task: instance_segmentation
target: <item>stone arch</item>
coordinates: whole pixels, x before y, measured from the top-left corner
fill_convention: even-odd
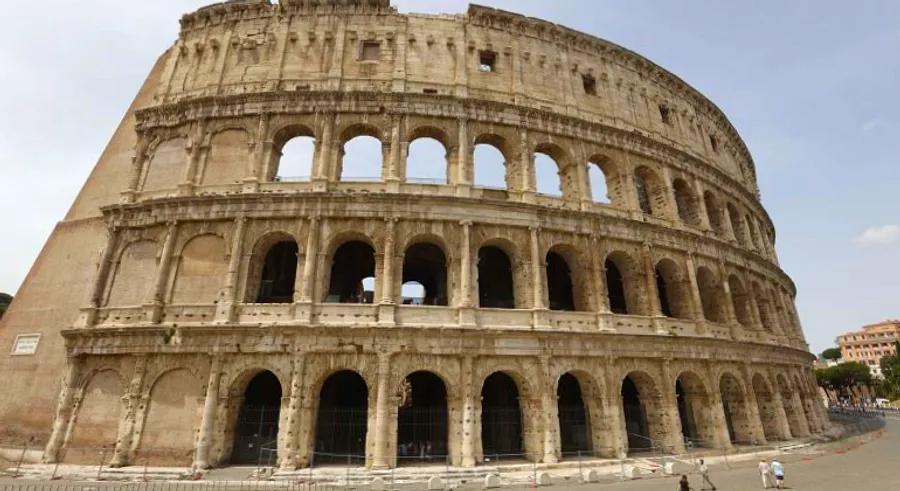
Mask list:
[[[315,135],[315,131],[308,125],[293,122],[283,125],[272,133],[273,149],[270,162],[267,168],[264,181],[303,180],[311,178],[315,161],[319,154],[318,141]]]
[[[708,268],[704,266],[700,266],[697,270],[697,280],[701,301],[704,318],[709,322],[722,323],[726,323],[726,317],[724,307],[722,303],[722,298],[724,294],[719,284],[717,276]]]
[[[401,283],[418,282],[424,289],[423,305],[440,305],[445,306],[450,304],[449,269],[449,260],[444,241],[430,234],[416,236],[413,240],[408,241],[403,254],[403,264],[401,276]]]
[[[433,370],[416,370],[405,375],[396,392],[399,396],[396,433],[397,453],[400,464],[416,461],[428,462],[435,458],[446,458],[449,454],[449,403],[450,385],[442,375]]]
[[[783,428],[780,423],[781,419],[780,413],[783,409],[777,406],[775,396],[770,383],[763,374],[757,373],[752,376],[751,384],[756,398],[758,410],[763,431],[765,438],[770,441],[782,440],[789,436],[784,434]]]
[[[285,396],[290,392],[275,370],[257,367],[246,368],[237,373],[227,390],[229,411],[226,435],[227,444],[230,450],[227,460],[234,464],[257,464],[277,461],[277,456],[259,452],[263,446],[272,447],[278,437],[278,429],[283,415]]]
[[[95,464],[101,448],[105,450],[107,458],[111,456],[118,439],[118,427],[123,407],[123,399],[125,383],[123,378],[117,370],[110,368],[102,368],[88,373],[80,387],[81,401],[76,412],[73,416],[73,430],[66,444],[63,460],[68,463]]]
[[[683,178],[675,178],[673,181],[673,188],[676,206],[679,218],[686,224],[694,226],[699,226],[700,222],[698,201],[693,189]]]
[[[592,411],[588,401],[593,394],[600,395],[590,385],[586,391],[582,381],[590,378],[587,374],[581,373],[566,372],[559,377],[556,382],[556,390],[557,410],[561,455],[563,457],[575,455],[580,457],[583,452],[592,452],[594,447],[591,415]]]
[[[573,164],[572,159],[568,152],[556,143],[542,142],[534,146],[534,162],[537,179],[538,191],[544,194],[556,195],[570,201],[578,199],[580,188],[578,181],[579,177],[577,169]],[[556,179],[551,179],[545,189],[541,191],[541,177],[536,170],[540,161],[544,161],[548,171],[556,173]],[[551,187],[558,186],[558,193]],[[547,158],[538,158],[543,155]],[[550,168],[555,165],[555,169]]]
[[[524,308],[524,296],[521,291],[527,283],[527,277],[524,273],[517,247],[511,241],[504,239],[494,238],[483,242],[478,246],[477,278],[479,306],[490,308]],[[502,261],[505,256],[506,262]]]
[[[703,195],[704,203],[707,213],[707,217],[711,228],[719,237],[725,237],[724,219],[725,221],[724,211],[718,199],[713,192],[706,190]]]
[[[312,437],[313,448],[316,453],[314,459],[319,462],[347,462],[347,455],[357,456],[353,462],[360,463],[364,460],[369,441],[368,429],[370,417],[368,409],[372,395],[366,380],[359,372],[349,369],[333,370],[326,374],[314,385],[317,403],[315,425]]]
[[[372,242],[367,236],[357,233],[345,233],[335,237],[328,249],[328,275],[325,283],[328,287],[325,293],[325,301],[333,303],[373,303],[380,290],[376,275],[378,268],[375,259],[376,249]],[[374,279],[374,290],[366,290],[365,282]]]
[[[728,202],[726,206],[727,213],[731,228],[739,245],[746,247],[749,246],[748,242],[746,226],[743,218],[734,203]]]
[[[409,182],[418,182],[428,184],[447,184],[450,180],[451,137],[442,129],[434,126],[425,125],[417,127],[410,132],[408,137],[409,145],[403,169],[399,172]],[[442,150],[440,158],[432,163],[431,159],[436,159]]]
[[[260,237],[253,246],[247,268],[244,298],[246,303],[289,303],[293,301],[300,249],[294,235],[280,230],[274,230],[267,233]],[[293,263],[289,263],[292,252],[294,256]]]
[[[691,370],[684,370],[676,377],[675,388],[677,407],[683,439],[696,447],[712,447],[716,445],[715,420],[712,410],[712,398],[708,385],[701,376]]]
[[[151,386],[144,424],[138,437],[139,443],[136,461],[148,459],[161,465],[188,466],[192,461],[196,432],[199,426],[205,392],[204,383],[186,368],[175,368],[164,372],[157,377]]]
[[[683,319],[688,319],[692,318],[691,297],[689,282],[685,277],[682,269],[673,259],[663,258],[656,263],[655,270],[657,289],[662,313],[666,316]]]
[[[815,412],[814,404],[816,404],[816,396],[810,389],[809,385],[803,383],[802,379],[798,373],[794,372],[792,376],[793,382],[796,392],[800,399],[800,403],[803,410],[809,433],[816,433],[819,429],[818,417]]]
[[[485,460],[495,461],[512,458],[521,458],[526,452],[526,426],[523,417],[524,412],[521,403],[523,398],[522,389],[525,385],[516,372],[504,370],[498,370],[485,377],[481,384],[481,432],[482,454]]]
[[[555,245],[548,250],[545,256],[546,304],[550,310],[560,310],[565,311],[586,310],[583,299],[576,300],[576,281],[575,277],[577,270],[573,270],[570,265],[580,263],[571,261],[577,252],[569,245]],[[585,286],[582,282],[577,288]]]
[[[633,175],[635,190],[639,206],[639,210],[646,214],[656,216],[662,217],[666,216],[667,205],[668,201],[666,197],[667,190],[665,184],[655,171],[645,165],[641,165],[636,168]]]
[[[210,140],[209,149],[204,166],[200,173],[199,181],[201,185],[222,185],[240,183],[247,175],[246,171],[250,160],[250,134],[243,129],[227,128],[212,134]]]
[[[784,375],[779,373],[775,377],[775,382],[777,389],[781,396],[783,406],[791,433],[795,437],[804,437],[809,435],[809,429],[802,406],[802,403],[799,395],[788,379]]]
[[[750,414],[750,410],[747,406],[746,390],[738,377],[726,371],[719,377],[719,389],[722,401],[724,415],[730,438],[733,443],[754,443],[753,429]]]
[[[626,186],[620,166],[611,158],[603,154],[597,154],[589,158],[587,164],[590,183],[587,189],[591,190],[592,197],[595,202],[605,202],[616,207],[623,207],[626,202],[627,191],[625,187]],[[592,173],[592,169],[598,170]],[[598,182],[602,179],[602,183]]]
[[[170,302],[176,304],[211,304],[217,301],[228,267],[228,251],[225,241],[221,236],[214,234],[202,234],[191,238],[184,246],[180,252],[176,266]]]
[[[606,288],[611,312],[616,314],[643,315],[645,307],[641,291],[639,274],[636,262],[627,252],[619,250],[609,253],[605,259],[606,279]]]
[[[385,142],[381,129],[371,124],[359,123],[349,125],[339,133],[338,157],[335,165],[334,180],[339,181],[366,180],[384,178],[384,166],[388,159],[388,146]],[[370,164],[369,161],[377,161],[377,165]]]
[[[150,154],[147,158],[144,167],[142,183],[139,189],[146,191],[150,191],[162,189],[173,189],[183,181],[189,154],[187,150],[188,143],[186,138],[182,136],[176,136],[162,141],[149,150]]]
[[[753,320],[751,315],[749,294],[742,280],[735,274],[728,275],[728,282],[733,306],[736,319],[740,325],[746,328],[753,328]]]
[[[478,187],[496,187],[496,178],[493,174],[499,171],[496,164],[502,164],[503,189],[516,189],[514,182],[514,174],[511,168],[515,160],[516,154],[505,138],[496,134],[487,133],[478,135],[473,141],[473,184]],[[480,150],[489,150],[488,146],[502,157],[502,162],[495,162],[499,159],[490,152],[480,152]]]
[[[154,284],[158,267],[158,244],[151,240],[143,239],[128,243],[120,253],[112,275],[110,290],[107,299],[106,305],[113,306],[128,306],[141,305],[149,301],[150,286]]]
[[[774,318],[772,302],[765,289],[763,289],[757,281],[752,281],[750,289],[755,300],[759,320],[763,329],[770,332],[776,332],[775,327],[777,323]]]
[[[621,387],[621,397],[623,408],[625,433],[629,452],[637,452],[651,449],[655,445],[664,445],[668,440],[665,426],[662,394],[652,376],[642,370],[634,370],[629,372],[622,378]]]

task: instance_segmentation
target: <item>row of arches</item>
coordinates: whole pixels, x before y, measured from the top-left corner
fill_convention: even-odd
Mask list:
[[[489,372],[475,387],[475,461],[487,463],[510,459],[545,459],[548,435],[558,458],[588,455],[611,457],[659,448],[677,451],[689,446],[715,448],[803,437],[822,428],[814,407],[814,397],[797,378],[780,373],[771,377],[755,372],[748,381],[726,370],[713,383],[689,368],[678,373],[671,388],[647,371],[631,370],[607,392],[597,378],[579,369],[563,373],[548,388],[512,369]],[[459,430],[458,386],[448,383],[439,372],[419,370],[408,373],[390,393],[391,447],[396,465],[457,460],[460,442],[452,435]],[[310,436],[308,442],[310,458],[320,463],[335,462],[362,465],[371,454],[373,420],[377,396],[364,376],[354,369],[337,368],[315,381],[304,382],[311,390]],[[285,451],[287,413],[294,410],[286,403],[290,390],[274,371],[253,368],[236,378],[224,391],[215,433],[227,439],[216,443],[220,465],[258,464],[261,447]],[[165,371],[152,385],[131,437],[137,456],[162,463],[183,465],[192,458],[203,395],[195,375],[182,368]],[[95,457],[80,451],[106,444],[113,448],[127,425],[115,424],[122,415],[124,382],[115,370],[98,370],[86,380],[66,446],[65,460],[74,462]],[[548,400],[550,407],[534,402]],[[553,396],[539,396],[546,391]]]
[[[541,257],[538,270],[530,269],[531,258],[523,258],[520,247],[505,239],[484,240],[473,256],[473,302],[476,307],[498,309],[544,308],[560,311],[607,311],[623,315],[656,315],[726,324],[734,322],[748,328],[764,328],[774,332],[793,325],[791,308],[780,293],[761,280],[701,264],[691,271],[688,264],[663,256],[647,263],[646,258],[620,249],[598,258],[600,268],[593,270],[591,256],[568,244],[552,244]],[[384,301],[383,293],[376,298],[376,290],[389,287],[388,299],[406,305],[459,306],[466,292],[459,292],[457,275],[468,266],[459,264],[460,258],[450,255],[444,242],[433,238],[411,239],[402,251],[398,285],[380,286],[383,269],[375,244],[365,236],[358,235],[329,244],[321,273],[307,280],[321,285],[314,302],[371,304]],[[243,303],[291,303],[299,300],[303,264],[300,246],[291,234],[273,231],[255,242],[247,263]],[[213,234],[202,234],[187,241],[177,256],[166,301],[173,304],[210,304],[219,300],[230,267],[224,238]],[[156,243],[148,240],[129,243],[121,253],[113,271],[107,306],[139,305],[147,301],[149,286],[154,284],[159,269]],[[540,288],[543,300],[536,306],[531,299],[534,288]]]
[[[590,201],[643,212],[648,215],[677,220],[696,228],[709,228],[721,237],[770,255],[772,238],[762,222],[733,200],[724,199],[711,190],[701,190],[692,178],[678,175],[667,181],[655,165],[640,163],[631,167],[601,151],[581,160],[553,141],[525,145],[502,132],[479,134],[471,140],[464,170],[459,168],[459,144],[447,129],[437,126],[422,126],[409,131],[405,141],[394,144],[378,125],[359,123],[345,128],[335,137],[320,143],[311,127],[291,123],[275,133],[269,150],[262,152],[264,164],[259,179],[263,181],[309,180],[313,177],[335,181],[395,180],[440,185],[468,182],[477,187],[515,191],[531,191],[573,202]],[[247,175],[247,162],[253,159],[249,133],[240,129],[226,129],[213,135],[196,157],[190,155],[192,147],[183,136],[151,144],[140,166],[138,189],[149,191],[174,188],[185,181],[201,185],[217,185],[241,182]]]

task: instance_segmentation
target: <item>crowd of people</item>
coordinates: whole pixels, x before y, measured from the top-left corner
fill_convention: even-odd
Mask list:
[[[784,488],[785,474],[785,468],[783,463],[777,458],[773,458],[771,461],[761,460],[758,465],[758,470],[761,480],[763,489],[767,489],[771,488],[780,489]],[[700,459],[696,470],[700,473],[701,484],[700,491],[708,490],[713,491],[717,489],[710,478],[710,471],[708,466],[703,459]],[[693,491],[689,479],[687,475],[682,475],[677,486],[677,491]]]

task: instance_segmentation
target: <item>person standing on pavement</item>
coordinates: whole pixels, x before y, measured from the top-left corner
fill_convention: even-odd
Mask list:
[[[699,470],[702,478],[701,485],[701,490],[709,489],[713,491],[717,489],[715,485],[710,481],[709,476],[709,469],[702,458],[699,461]],[[709,484],[710,488],[705,487]]]
[[[775,477],[776,484],[776,488],[781,489],[783,486],[784,477],[785,473],[783,464],[777,459],[772,459],[771,470]]]
[[[760,460],[758,466],[758,470],[760,474],[763,486],[763,489],[768,489],[770,484],[769,476],[771,471],[769,464],[764,460]]]
[[[681,480],[679,481],[677,490],[680,491],[690,491],[694,488],[691,488],[688,479],[686,475],[682,475]]]

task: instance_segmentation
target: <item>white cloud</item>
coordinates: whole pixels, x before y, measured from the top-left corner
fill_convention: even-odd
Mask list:
[[[871,227],[865,230],[860,236],[856,238],[856,242],[865,245],[883,245],[896,243],[900,238],[900,226],[896,225],[887,225],[879,227]]]
[[[861,130],[864,132],[869,132],[881,126],[882,121],[881,118],[875,118],[867,121],[862,125]]]

